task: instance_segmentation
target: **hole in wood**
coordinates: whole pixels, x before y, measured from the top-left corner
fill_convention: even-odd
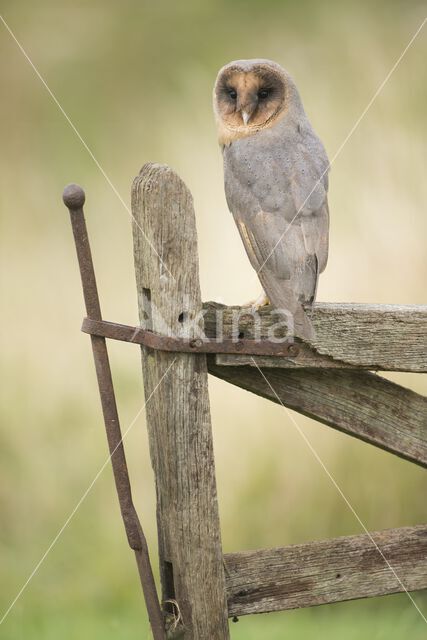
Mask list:
[[[175,591],[173,569],[173,563],[166,561],[164,563],[164,588],[166,596],[164,600],[175,600]],[[167,612],[173,615],[174,613],[174,607],[172,603],[166,603],[166,608]]]
[[[244,332],[242,331],[240,331],[238,335],[238,338],[239,340],[244,338],[245,336]]]
[[[336,574],[336,579],[337,579],[341,578],[341,574],[339,573]]]
[[[148,288],[143,288],[142,303],[143,317],[146,323],[146,329],[152,329],[152,319],[151,296],[151,290]]]
[[[181,323],[182,323],[186,320],[187,314],[185,312],[181,312],[178,317],[178,321]]]

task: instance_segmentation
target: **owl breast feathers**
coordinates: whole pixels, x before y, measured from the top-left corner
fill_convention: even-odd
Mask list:
[[[238,61],[223,68],[218,77],[214,93],[214,102],[223,153],[226,200],[236,223],[251,263],[257,274],[272,305],[287,314],[292,333],[306,340],[313,340],[313,328],[304,310],[304,305],[310,305],[315,299],[318,277],[326,265],[328,252],[329,215],[327,197],[329,164],[323,145],[314,132],[305,114],[298,92],[288,73],[271,61]],[[236,115],[239,109],[247,114],[239,122]],[[224,97],[224,86],[231,96],[230,100]],[[264,115],[258,113],[261,104]]]

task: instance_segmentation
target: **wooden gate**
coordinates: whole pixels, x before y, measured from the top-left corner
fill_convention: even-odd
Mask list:
[[[261,309],[255,319],[249,309],[201,302],[193,198],[182,180],[167,166],[146,164],[132,186],[133,244],[141,329],[104,322],[99,309],[87,304],[88,317],[82,329],[92,335],[92,341],[103,341],[107,362],[101,363],[94,352],[107,429],[117,429],[115,438],[109,438],[112,461],[129,543],[135,551],[155,639],[184,636],[186,640],[224,640],[229,638],[228,617],[269,612],[427,588],[427,524],[272,549],[222,555],[207,379],[208,373],[424,467],[427,466],[427,399],[371,372],[377,370],[427,372],[427,306],[316,303],[310,313],[317,337],[311,345],[277,337],[277,316],[268,308]],[[141,343],[150,454],[156,483],[162,610],[153,595],[153,583],[144,538],[131,498],[117,412],[110,413],[113,393],[111,375],[105,384],[105,365],[109,373],[105,337]],[[87,303],[89,282],[96,288],[87,239],[81,245],[77,224],[84,223],[81,193],[71,186],[63,197],[71,213]]]

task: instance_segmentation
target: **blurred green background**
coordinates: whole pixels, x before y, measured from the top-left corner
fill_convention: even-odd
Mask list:
[[[132,179],[146,160],[171,164],[195,194],[203,298],[238,304],[258,295],[259,287],[224,201],[221,161],[211,109],[211,91],[218,67],[235,58],[270,57],[293,73],[310,119],[332,157],[425,16],[423,2],[293,2],[266,0],[152,2],[2,1],[2,14],[127,204]],[[105,318],[132,324],[137,322],[130,217],[4,27],[0,23],[1,112],[1,277],[2,359],[0,455],[0,615],[8,607],[104,463],[107,450],[88,336],[79,333],[83,303],[68,215],[61,201],[62,187],[73,180],[83,185],[87,194],[86,213]],[[318,299],[328,301],[425,303],[427,217],[424,213],[427,193],[425,132],[427,26],[417,39],[333,165],[330,180],[331,240],[329,265],[320,282]],[[210,385],[223,545],[226,551],[281,545],[360,532],[360,527],[282,409],[212,378]],[[119,639],[150,638],[133,558],[127,547],[108,465],[0,627],[1,639]],[[297,415],[297,420],[367,527],[372,530],[426,521],[426,478],[419,468]],[[230,627],[233,639],[425,639],[425,624],[406,594],[267,616],[247,617]],[[156,543],[153,483],[143,415],[129,432],[126,442],[136,501],[155,561]],[[143,396],[138,348],[112,343],[110,349],[123,429],[127,427],[142,406]],[[425,394],[427,385],[422,376],[398,375],[389,377]],[[427,598],[418,592],[414,598],[426,615]]]

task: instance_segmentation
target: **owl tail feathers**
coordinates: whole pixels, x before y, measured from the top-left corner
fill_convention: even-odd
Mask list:
[[[312,343],[315,338],[315,331],[312,323],[302,306],[299,306],[293,313],[294,330],[293,332],[295,337],[299,337],[306,342]]]
[[[312,323],[305,311],[303,304],[297,299],[293,290],[288,286],[284,286],[282,281],[279,286],[273,286],[277,283],[268,282],[266,287],[264,287],[273,307],[285,317],[289,336],[297,337],[306,342],[312,343],[316,337]]]

